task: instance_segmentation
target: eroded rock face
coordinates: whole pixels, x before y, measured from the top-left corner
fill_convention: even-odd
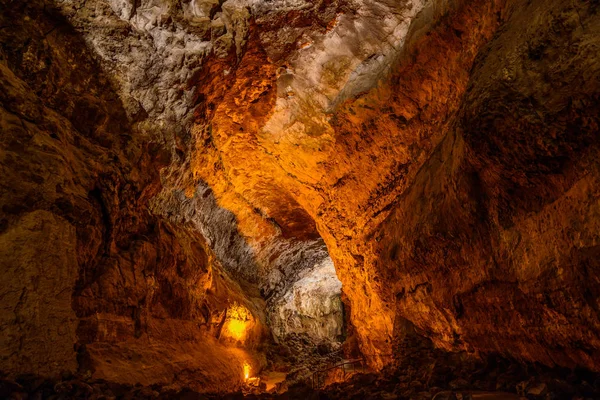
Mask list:
[[[0,368],[10,376],[26,372],[52,377],[74,372],[122,383],[191,385],[200,391],[215,391],[236,388],[243,382],[243,363],[253,363],[258,370],[260,360],[250,352],[266,336],[264,306],[257,289],[243,288],[229,277],[198,231],[182,224],[178,226],[149,211],[148,202],[160,189],[158,170],[169,162],[169,150],[148,142],[132,124],[118,96],[81,39],[59,14],[37,2],[2,5],[0,39],[0,125],[2,130],[1,173],[0,259],[4,284],[0,290],[2,300]],[[219,339],[222,328],[232,306],[241,305],[253,315],[242,342],[233,346]]]
[[[75,250],[75,228],[61,217],[44,210],[37,210],[26,214],[14,225],[6,230],[0,237],[0,264],[3,268],[3,284],[0,323],[2,335],[2,369],[18,373],[32,373],[32,366],[38,374],[52,376],[58,370],[73,371],[77,369],[76,354],[73,350],[73,345],[76,341],[77,318],[71,304],[72,291],[78,276],[78,268]]]
[[[593,135],[597,122],[592,104],[598,96],[594,30],[598,24],[596,7],[585,4],[533,3],[528,10],[510,2],[433,2],[414,18],[391,74],[375,88],[323,114],[317,106],[298,111],[291,105],[283,106],[282,96],[300,100],[323,86],[291,90],[289,65],[302,58],[297,47],[286,60],[269,55],[269,46],[251,37],[230,89],[217,97],[205,92],[210,111],[200,115],[193,133],[200,139],[192,169],[209,183],[224,206],[246,219],[249,203],[274,218],[285,233],[298,235],[311,232],[311,218],[326,242],[351,305],[351,317],[365,354],[388,353],[395,315],[407,317],[445,348],[502,352],[513,357],[571,366],[580,364],[597,370],[596,345],[594,279],[587,280],[589,257],[570,258],[567,276],[550,272],[562,257],[577,247],[575,237],[589,237],[591,247],[595,241],[593,222],[580,223],[571,205],[553,215],[557,220],[549,225],[541,207],[563,197],[580,178],[587,182],[575,209],[586,214],[594,209],[592,197],[595,169],[584,161],[597,139]],[[259,237],[251,215],[239,227],[251,237]],[[577,295],[558,295],[564,285],[589,288]],[[539,16],[525,36],[522,31],[532,13]],[[575,236],[554,236],[568,228],[575,229]],[[563,36],[578,44],[567,50]],[[336,35],[335,27],[322,33],[325,38]],[[573,342],[560,340],[572,331]],[[297,115],[310,123],[296,123]],[[290,123],[272,124],[280,118]],[[297,210],[299,205],[310,218]]]
[[[164,191],[153,200],[153,208],[159,213],[164,213],[173,223],[192,225],[206,237],[209,246],[225,269],[237,280],[258,286],[261,295],[266,301],[266,313],[273,335],[281,340],[288,333],[307,333],[316,343],[326,340],[338,341],[342,331],[342,322],[343,309],[340,299],[341,285],[324,243],[321,239],[308,240],[288,239],[279,235],[263,238],[264,244],[260,247],[250,245],[237,229],[237,220],[231,212],[219,207],[212,191],[204,184],[199,184],[193,198],[186,197],[183,191]],[[327,303],[327,312],[304,304],[312,296],[316,296],[315,302],[323,301]],[[305,299],[295,301],[298,296]]]
[[[599,369],[598,346],[597,281],[592,272],[596,264],[595,248],[598,238],[596,214],[598,186],[597,178],[598,112],[597,101],[600,91],[600,63],[595,52],[600,24],[597,6],[580,3],[575,7],[555,1],[516,6],[500,33],[483,50],[473,70],[469,86],[452,129],[417,176],[382,228],[383,237],[396,238],[376,248],[382,259],[396,267],[385,273],[395,281],[397,313],[406,316],[428,332],[439,346],[498,352],[551,365],[583,366]],[[535,21],[525,22],[535,12]]]
[[[337,278],[332,260],[327,258],[314,268],[303,273],[302,278],[295,282],[281,298],[274,302],[271,321],[272,333],[282,339],[287,335],[292,333],[299,334],[307,334],[315,343],[324,342],[340,342],[343,331],[343,308],[341,300],[341,283]]]
[[[269,136],[269,122],[278,114],[279,98],[271,97],[269,85],[280,87],[279,74],[241,64],[233,91],[218,107],[213,118],[211,143],[218,155],[228,182],[253,203],[273,210],[277,201],[260,189],[268,185],[288,192],[313,217],[332,254],[351,304],[352,318],[365,353],[386,352],[392,335],[391,324],[395,314],[409,318],[445,348],[501,352],[517,358],[598,369],[594,278],[588,278],[595,240],[593,193],[596,189],[594,160],[597,124],[598,60],[593,54],[598,17],[596,7],[588,4],[533,3],[527,8],[504,2],[447,3],[448,14],[436,14],[435,5],[415,19],[411,36],[390,78],[376,89],[339,107],[323,125],[327,128],[309,135],[286,132],[285,139]],[[251,107],[239,111],[230,105],[248,102],[246,86],[256,88]],[[236,157],[242,149],[253,161]],[[527,18],[535,13],[539,18],[528,26]],[[313,163],[303,162],[302,148]],[[313,110],[301,114],[312,118]]]
[[[415,17],[410,34],[401,41],[406,44],[398,50],[394,73],[375,88],[357,99],[340,104],[326,114],[314,107],[297,113],[312,122],[309,129],[287,130],[281,138],[268,134],[266,126],[278,112],[280,77],[288,60],[272,60],[259,38],[248,41],[248,50],[239,65],[229,91],[216,97],[213,90],[204,92],[211,113],[200,114],[192,133],[198,137],[200,146],[191,165],[194,171],[209,183],[224,206],[242,216],[239,227],[249,238],[259,237],[256,227],[261,225],[247,208],[262,210],[276,221],[284,234],[297,236],[310,234],[314,230],[312,219],[325,240],[351,305],[351,315],[364,352],[371,355],[389,352],[395,308],[389,282],[385,282],[367,243],[377,240],[374,235],[414,176],[443,137],[451,118],[457,111],[469,78],[469,72],[478,50],[489,40],[500,23],[502,4],[477,2],[472,4],[432,3]],[[338,35],[336,23],[323,32],[324,39]],[[301,46],[291,52],[290,59],[300,58]],[[305,13],[317,13],[316,9],[307,9]],[[362,18],[358,13],[351,21]],[[313,90],[326,87],[319,84]]]
[[[283,333],[295,327],[321,338],[339,332],[337,316],[320,328],[303,317],[335,315],[336,297],[312,288],[321,278],[322,261],[331,257],[348,303],[352,332],[373,366],[383,366],[395,335],[394,320],[408,319],[440,348],[495,353],[532,361],[600,370],[596,266],[599,63],[597,53],[600,25],[597,2],[485,0],[327,1],[71,1],[54,1],[58,14],[47,15],[39,2],[17,7],[3,2],[2,65],[3,177],[1,243],[20,251],[3,257],[15,280],[22,262],[34,269],[42,265],[18,239],[35,226],[44,247],[66,240],[66,246],[47,252],[63,264],[61,285],[72,288],[72,310],[65,309],[63,290],[55,300],[66,329],[53,356],[68,369],[75,365],[67,349],[75,323],[81,365],[88,363],[110,379],[147,362],[158,367],[167,353],[161,338],[175,338],[182,355],[238,340],[235,334],[219,340],[224,325],[251,321],[254,327],[242,347],[260,342],[264,320]],[[238,379],[241,356],[222,350],[227,366],[213,383],[207,374],[214,365],[184,356],[158,372],[140,373],[138,380],[174,379],[177,365],[206,377],[205,386]],[[33,299],[50,289],[29,279],[14,286],[32,292],[29,303],[6,291],[10,309],[28,308],[24,315],[36,315]],[[3,321],[13,332],[5,358],[12,357],[21,333],[33,329],[12,316]],[[51,229],[33,222],[34,216],[56,222]],[[321,287],[337,291],[340,285],[330,278]],[[326,300],[318,307],[310,299],[315,295]],[[252,318],[231,308],[243,305]]]

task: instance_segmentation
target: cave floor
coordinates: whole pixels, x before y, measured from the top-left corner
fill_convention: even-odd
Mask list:
[[[321,365],[331,362],[330,354],[311,354],[304,350],[304,358],[299,362],[296,354],[285,345],[272,348],[271,357],[275,351],[283,353],[270,364],[272,370],[262,372],[261,377],[264,384],[261,390],[222,394],[202,394],[190,389],[158,386],[126,385],[80,376],[66,376],[60,381],[50,381],[30,375],[22,376],[13,381],[0,379],[0,398],[15,399],[140,399],[179,399],[192,400],[235,399],[326,400],[359,399],[472,400],[503,400],[522,399],[539,400],[568,399],[586,400],[600,398],[600,375],[589,371],[550,368],[535,364],[525,364],[492,355],[484,359],[476,358],[464,353],[449,353],[434,348],[429,340],[418,336],[408,337],[397,346],[398,357],[379,373],[349,371],[344,381],[337,381],[332,375],[326,386],[318,390],[313,389],[310,380],[311,370],[308,366],[320,359]],[[274,370],[287,368],[287,372]],[[284,365],[291,360],[292,364]]]
[[[19,377],[14,381],[0,379],[0,398],[13,399],[117,399],[140,400],[144,399],[211,400],[219,399],[236,400],[241,399],[272,400],[313,400],[372,399],[391,400],[395,399],[436,400],[529,400],[569,399],[586,400],[600,398],[600,380],[591,374],[552,370],[541,368],[527,371],[529,375],[523,375],[523,369],[515,364],[501,364],[487,370],[484,376],[475,374],[457,378],[451,371],[447,376],[453,380],[441,386],[436,386],[444,376],[431,376],[435,383],[423,381],[424,371],[401,372],[377,374],[372,373],[356,374],[346,381],[332,384],[320,390],[313,390],[309,385],[296,384],[283,393],[256,393],[202,394],[189,389],[176,389],[158,386],[125,385],[99,380],[92,380],[81,377],[66,377],[61,381],[52,381],[41,379],[31,375]],[[270,391],[285,377],[284,373],[271,373],[271,380],[267,382],[267,387]]]
[[[485,367],[485,372],[456,377],[464,371],[460,366],[439,364],[440,369],[436,371],[410,369],[392,372],[388,370],[381,374],[367,373],[353,375],[349,380],[332,384],[320,390],[314,390],[308,385],[296,384],[283,393],[244,394],[240,392],[227,394],[201,394],[189,389],[176,389],[158,386],[125,385],[99,380],[90,380],[83,377],[66,377],[61,381],[50,381],[30,376],[22,376],[13,381],[0,379],[0,398],[13,399],[123,399],[136,400],[147,399],[208,400],[223,399],[232,400],[245,399],[268,400],[274,399],[287,400],[380,399],[451,400],[522,400],[575,399],[579,400],[598,399],[600,393],[599,380],[591,374],[553,370],[532,366],[522,366],[497,359],[497,365]],[[267,387],[280,382],[285,373],[271,373]],[[439,382],[446,379],[453,379],[445,384]],[[443,372],[447,367],[456,371]],[[431,382],[426,381],[427,375],[431,376]]]
[[[274,371],[266,374],[262,381],[265,383],[266,387],[266,391],[269,392],[273,390],[277,387],[278,384],[280,384],[285,381],[286,377],[287,374],[283,372],[278,372]]]

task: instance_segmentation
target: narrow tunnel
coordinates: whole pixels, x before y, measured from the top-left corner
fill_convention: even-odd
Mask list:
[[[314,233],[305,238],[294,235],[287,237],[280,232],[283,224],[278,224],[274,235],[254,244],[240,234],[237,219],[233,213],[219,206],[212,190],[204,183],[198,183],[194,197],[189,198],[181,191],[173,192],[167,196],[155,198],[153,205],[155,212],[161,212],[175,223],[191,224],[207,239],[207,243],[224,271],[236,279],[259,291],[261,300],[265,302],[266,320],[275,341],[280,342],[289,334],[303,335],[315,346],[321,344],[335,347],[340,345],[344,334],[344,314],[341,296],[342,287],[324,241]],[[269,217],[254,210],[264,224],[270,224]]]
[[[342,345],[347,335],[346,316],[342,299],[342,286],[324,241],[314,230],[314,222],[304,216],[300,225],[294,220],[290,229],[283,221],[273,223],[274,218],[252,206],[250,215],[273,233],[267,237],[261,235],[258,240],[241,234],[238,219],[232,212],[220,206],[212,189],[205,182],[199,182],[192,196],[187,196],[182,190],[165,192],[153,199],[152,206],[153,212],[163,215],[175,224],[190,225],[204,236],[222,273],[236,282],[247,298],[246,304],[229,304],[215,328],[215,335],[219,342],[241,349],[245,352],[243,366],[244,376],[248,373],[253,383],[258,371],[263,371],[262,379],[268,390],[285,387],[284,377],[293,369],[304,368],[301,380],[332,363],[343,361]],[[254,352],[259,347],[267,348],[265,361]],[[290,234],[292,229],[300,229],[302,233]]]
[[[25,2],[0,0],[0,278],[0,399],[296,399],[535,400],[600,398],[600,57],[600,8],[598,1],[518,0],[32,0]]]

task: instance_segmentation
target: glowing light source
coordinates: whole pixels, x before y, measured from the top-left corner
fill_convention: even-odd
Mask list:
[[[222,337],[244,342],[245,342],[248,331],[252,326],[253,317],[250,311],[242,305],[235,303],[229,307],[226,314],[226,320],[222,332]]]
[[[245,321],[235,320],[229,320],[226,327],[228,336],[236,340],[242,340],[245,336],[246,325]]]
[[[247,381],[249,379],[250,375],[250,365],[246,362],[245,361],[243,365],[244,379]]]

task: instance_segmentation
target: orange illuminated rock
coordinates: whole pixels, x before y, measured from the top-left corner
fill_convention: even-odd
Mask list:
[[[263,333],[263,329],[250,310],[242,305],[234,302],[227,309],[225,313],[224,321],[219,334],[220,341],[228,342],[232,342],[239,345],[248,345],[252,343],[257,344],[261,341]]]
[[[303,86],[297,82],[309,77],[294,74],[293,65],[275,75],[275,67],[252,39],[227,92],[219,94],[204,83],[199,84],[208,104],[215,104],[214,112],[205,120],[201,118],[194,132],[210,132],[210,145],[196,149],[192,169],[215,190],[222,206],[234,211],[239,219],[239,229],[253,241],[263,241],[269,225],[247,207],[250,203],[275,220],[285,234],[297,236],[318,233],[325,239],[351,305],[352,319],[366,354],[389,353],[395,309],[390,285],[384,286],[372,253],[365,246],[407,186],[447,131],[449,120],[458,108],[469,78],[469,69],[477,53],[498,27],[497,13],[503,9],[501,3],[476,2],[449,10],[450,14],[441,17],[441,10],[425,10],[418,16],[406,37],[411,45],[398,51],[391,76],[380,83],[383,73],[370,81],[372,89],[355,100],[339,101],[345,87],[338,80],[322,81],[287,103],[273,94],[286,84]],[[334,102],[310,102],[311,94],[315,91],[336,90],[339,94]],[[346,75],[351,67],[350,63],[339,67]],[[326,33],[321,39],[325,43],[330,39]],[[354,84],[350,78],[347,90]],[[427,36],[421,32],[431,30]]]
[[[48,378],[75,375],[127,384],[188,386],[200,391],[234,390],[243,386],[242,365],[244,359],[262,365],[253,350],[267,336],[263,302],[258,295],[249,294],[223,270],[200,231],[150,212],[149,202],[161,189],[158,170],[169,164],[170,152],[146,140],[128,116],[120,100],[81,37],[46,2],[36,1],[0,6],[0,33],[0,133],[0,272],[2,279],[0,317],[0,370],[9,377],[34,373]],[[248,339],[240,349],[217,340],[223,316],[231,306],[243,307],[252,324],[247,329]]]
[[[0,256],[5,284],[2,288],[0,369],[10,374],[76,372],[115,381],[193,385],[199,390],[231,390],[260,370],[262,358],[252,352],[269,337],[268,324],[286,333],[294,324],[318,337],[338,334],[339,284],[329,268],[326,279],[310,276],[330,257],[342,286],[351,338],[374,367],[382,367],[408,320],[438,347],[480,354],[496,352],[518,359],[600,371],[600,283],[598,279],[600,83],[600,21],[597,2],[547,0],[269,1],[33,1],[0,5]],[[334,315],[329,324],[301,319]],[[336,290],[335,297],[317,293],[324,287]]]
[[[445,9],[436,2],[415,16],[389,70],[365,69],[380,74],[358,85],[352,74],[360,70],[352,57],[322,60],[323,69],[310,69],[303,53],[337,55],[338,48],[325,46],[333,36],[352,41],[340,33],[347,15],[307,46],[301,45],[285,58],[268,56],[275,43],[259,41],[270,34],[253,25],[247,49],[236,70],[218,92],[212,89],[222,78],[206,75],[196,83],[211,113],[199,114],[193,131],[197,139],[191,168],[214,189],[220,204],[238,215],[240,230],[258,247],[272,228],[264,216],[273,219],[284,234],[299,236],[320,234],[326,242],[351,307],[351,319],[363,351],[372,356],[373,365],[382,365],[375,355],[390,353],[395,315],[408,318],[444,348],[491,351],[545,363],[600,368],[595,349],[599,338],[594,313],[596,283],[585,277],[593,256],[582,249],[596,243],[595,222],[581,223],[569,209],[577,204],[578,216],[594,211],[591,199],[596,190],[593,153],[597,139],[593,133],[598,124],[595,103],[598,91],[597,60],[592,51],[598,18],[592,6],[574,10],[559,2],[534,2],[529,6],[503,1],[445,2]],[[572,37],[584,53],[566,45],[561,37]],[[556,291],[565,284],[571,288],[563,298]],[[557,60],[562,57],[579,62],[563,64]],[[574,288],[587,287],[585,294],[576,294]],[[550,203],[559,210],[551,219]]]

